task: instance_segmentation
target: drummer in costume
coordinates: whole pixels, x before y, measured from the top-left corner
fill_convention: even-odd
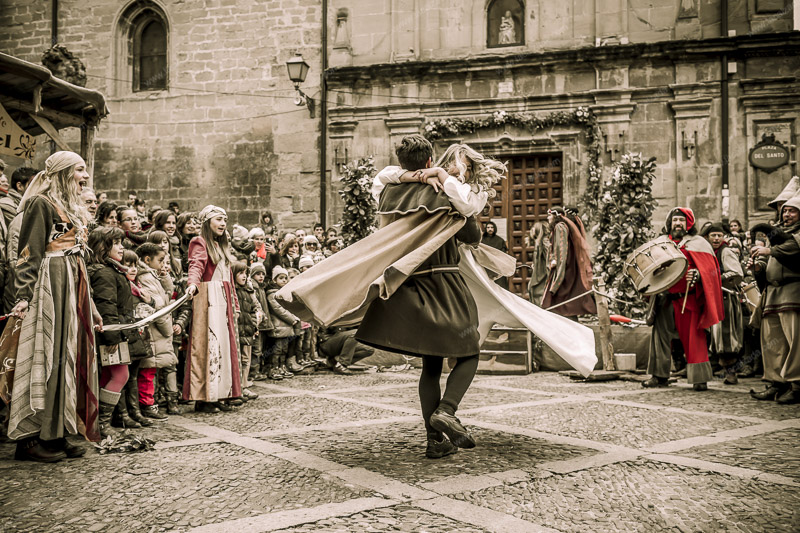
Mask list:
[[[220,400],[242,396],[236,338],[236,322],[233,310],[239,311],[230,267],[235,260],[231,253],[226,231],[227,215],[224,209],[210,204],[200,211],[201,233],[190,241],[188,253],[189,261],[187,293],[193,297],[193,310],[189,349],[187,350],[183,388],[183,400],[196,400],[195,410],[205,412],[230,411],[231,407]]]
[[[766,261],[765,268],[760,269],[760,275],[765,277],[766,286],[759,305],[754,313],[754,319],[761,315],[761,340],[766,388],[760,392],[751,391],[751,396],[760,400],[770,400],[777,399],[778,403],[789,404],[800,403],[800,193],[782,204],[781,213],[782,225],[770,233],[770,246],[755,246],[751,252],[757,262]]]
[[[688,208],[675,208],[668,215],[664,230],[679,247],[690,265],[686,275],[665,293],[651,299],[651,311],[654,315],[648,370],[652,377],[643,383],[644,387],[666,387],[670,373],[672,341],[679,339],[683,346],[687,361],[687,380],[698,391],[707,390],[707,383],[712,377],[712,371],[708,356],[707,338],[704,330],[722,321],[723,309],[720,270],[713,248],[705,239],[696,235],[694,213]]]
[[[743,344],[744,328],[742,310],[738,292],[739,286],[743,279],[744,274],[738,254],[727,243],[723,226],[717,222],[704,229],[703,237],[707,238],[713,249],[721,268],[721,276],[723,291],[724,320],[711,327],[711,350],[719,357],[719,363],[725,371],[724,384],[738,384],[736,367]]]
[[[576,320],[578,315],[598,313],[592,292],[592,269],[589,249],[583,224],[574,209],[557,207],[548,211],[548,222],[551,228],[550,272],[545,286],[542,307],[547,309],[552,307],[552,312],[567,317],[571,317]]]

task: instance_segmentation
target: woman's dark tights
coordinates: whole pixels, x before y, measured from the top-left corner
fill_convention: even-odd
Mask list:
[[[419,383],[419,392],[421,407],[427,434],[439,434],[429,424],[430,417],[437,408],[441,407],[450,414],[455,414],[462,399],[471,384],[478,366],[479,358],[477,354],[473,356],[458,358],[455,366],[451,371],[447,380],[444,396],[441,396],[440,381],[443,365],[443,358],[434,356],[422,356],[423,362],[422,371]]]

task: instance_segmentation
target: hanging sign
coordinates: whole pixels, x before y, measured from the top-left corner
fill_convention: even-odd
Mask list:
[[[26,132],[16,124],[0,103],[0,155],[12,156],[25,159],[32,160],[35,153],[35,138]]]
[[[770,173],[785,165],[789,162],[789,150],[778,141],[776,141],[774,135],[763,134],[761,141],[750,150],[749,157],[750,164],[754,167],[764,171]]]

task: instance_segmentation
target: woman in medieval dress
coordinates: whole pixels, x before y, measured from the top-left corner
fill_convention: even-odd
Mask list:
[[[239,308],[232,282],[231,265],[234,261],[226,233],[227,217],[225,210],[209,204],[198,215],[201,226],[200,235],[191,240],[189,246],[188,292],[193,298],[193,318],[190,334],[190,343],[186,358],[183,391],[183,400],[196,400],[195,410],[202,412],[216,412],[232,409],[222,400],[241,396],[240,376],[236,340],[236,322],[233,311]]]
[[[53,462],[68,457],[80,457],[86,450],[68,442],[64,435],[81,433],[87,440],[98,441],[98,380],[94,347],[93,322],[100,331],[103,325],[89,295],[89,286],[84,258],[87,226],[90,216],[80,196],[81,189],[89,178],[84,160],[74,152],[60,151],[47,158],[44,171],[35,176],[21,202],[19,211],[24,213],[18,242],[19,256],[16,273],[16,302],[11,313],[22,321],[10,408],[8,436],[18,442],[14,459]]]

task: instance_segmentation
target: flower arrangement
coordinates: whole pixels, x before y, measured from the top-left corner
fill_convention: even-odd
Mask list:
[[[657,203],[652,194],[652,187],[656,165],[655,158],[644,160],[641,154],[626,153],[614,167],[610,177],[602,183],[602,188],[597,200],[598,204],[597,219],[592,231],[597,243],[597,251],[593,259],[594,274],[603,278],[610,295],[631,303],[627,304],[611,301],[610,305],[615,306],[621,314],[634,318],[643,318],[647,306],[640,297],[629,277],[623,273],[625,260],[635,249],[654,238],[651,222],[653,211]]]
[[[371,194],[372,179],[377,172],[372,156],[353,161],[344,167],[342,181],[343,186],[339,194],[345,202],[341,225],[342,236],[347,247],[358,241],[376,231],[376,220],[377,206]]]
[[[516,126],[532,131],[563,125],[579,124],[584,126],[586,135],[588,159],[587,185],[585,194],[581,200],[582,216],[586,225],[596,217],[601,176],[600,160],[602,135],[594,112],[587,107],[581,106],[573,110],[556,111],[543,116],[524,113],[512,113],[502,110],[496,110],[491,115],[483,117],[444,118],[427,121],[421,133],[428,139],[433,141],[445,138],[474,133],[479,130],[504,126]]]

